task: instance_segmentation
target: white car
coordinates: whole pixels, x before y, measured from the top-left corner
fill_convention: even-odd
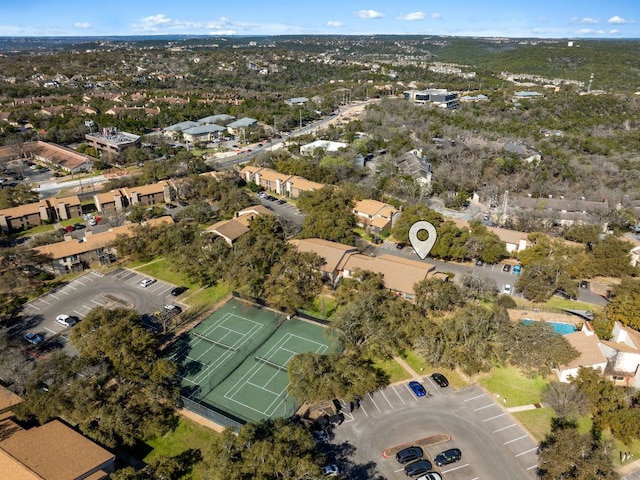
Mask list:
[[[66,327],[70,327],[76,324],[76,320],[68,315],[64,314],[61,314],[56,317],[56,322]]]
[[[327,465],[323,467],[322,468],[322,473],[324,477],[333,477],[338,476],[339,472],[339,469],[337,465],[333,464],[331,465]]]
[[[507,295],[511,295],[513,290],[513,287],[509,284],[505,284],[502,291],[502,294]]]
[[[156,280],[151,278],[145,278],[140,282],[140,286],[144,288],[145,288],[151,285],[156,282]]]

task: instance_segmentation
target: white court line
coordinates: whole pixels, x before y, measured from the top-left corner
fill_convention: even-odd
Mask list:
[[[484,420],[482,421],[485,422],[490,421],[495,419],[506,415],[506,413],[502,413],[502,414],[497,415]]]
[[[477,408],[473,410],[474,412],[477,411],[481,410],[495,406],[496,406],[495,403],[494,403],[481,407]]]
[[[395,387],[392,386],[392,388],[398,397],[402,402],[406,407],[406,403],[395,388]]]
[[[516,424],[512,424],[507,426],[493,431],[493,433],[496,433],[513,427],[517,425]]]
[[[452,472],[469,466],[469,464],[464,464],[450,469],[444,470],[442,470],[442,474]]]
[[[534,448],[527,450],[516,455],[514,456],[517,457],[527,454],[538,449],[538,447],[534,447]]]
[[[463,401],[466,402],[474,400],[478,398],[480,398],[486,396],[486,394],[482,394],[466,399]]]
[[[528,438],[528,435],[523,435],[521,436],[516,438],[512,440],[510,440],[506,442],[504,442],[504,445],[506,445],[520,440],[524,438]]]
[[[538,467],[537,463],[536,465],[531,466],[527,468],[527,471],[531,470]]]
[[[371,400],[371,401],[378,411],[381,412],[380,408],[377,405],[373,399],[373,395],[372,397],[371,393],[368,393],[368,395]]]
[[[394,409],[393,405],[391,403],[387,397],[386,396],[384,392],[384,391],[381,390],[380,392],[383,396],[391,408]]]

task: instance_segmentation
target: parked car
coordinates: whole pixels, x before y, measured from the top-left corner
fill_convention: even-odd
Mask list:
[[[409,464],[404,467],[404,471],[407,476],[413,476],[420,475],[424,474],[428,472],[432,469],[432,465],[430,461],[423,459]]]
[[[178,286],[171,290],[170,293],[173,296],[178,296],[188,290],[188,288],[184,286]]]
[[[396,454],[396,460],[402,464],[416,460],[417,460],[423,457],[424,453],[421,447],[417,446],[411,446],[413,447],[408,447],[401,450]]]
[[[333,464],[329,465],[327,465],[323,467],[322,468],[322,473],[324,477],[333,477],[338,476],[339,472],[339,469],[337,465]]]
[[[460,460],[462,456],[460,449],[456,448],[452,448],[444,451],[434,457],[434,462],[437,466],[441,466],[449,464],[454,463]]]
[[[172,315],[176,315],[182,312],[182,308],[178,306],[173,304],[166,304],[162,307]]]
[[[440,474],[440,473],[433,471],[435,472],[429,472],[417,478],[417,480],[443,480],[443,478]]]
[[[96,226],[97,224],[97,220],[94,218],[92,218],[88,220],[89,227],[90,226]]]
[[[505,272],[510,272],[511,268],[512,267],[508,264],[504,264],[502,269],[504,273]]]
[[[502,294],[507,295],[511,295],[513,290],[511,285],[509,284],[505,284],[502,291]]]
[[[172,203],[167,203],[166,206],[167,209],[175,209],[176,207],[176,205]]]
[[[521,273],[521,265],[515,265],[514,267],[513,265],[512,272],[513,274],[518,275]]]
[[[426,391],[424,387],[418,382],[414,381],[410,382],[409,383],[409,387],[414,393],[417,397],[422,397],[426,395]]]
[[[282,205],[288,202],[285,201],[287,200],[282,199],[278,199],[276,203],[280,205]]]
[[[66,327],[70,327],[76,324],[77,323],[76,319],[68,315],[64,314],[61,314],[56,317],[56,322]]]
[[[443,374],[439,373],[433,373],[431,376],[434,382],[442,388],[447,387],[449,384],[447,379]]]
[[[35,333],[31,332],[28,332],[24,334],[24,336],[25,340],[34,345],[38,345],[44,341],[44,337],[42,335]]]
[[[74,230],[76,230],[85,229],[86,227],[87,226],[81,223],[75,223],[73,226]]]
[[[156,280],[151,278],[145,278],[140,282],[140,286],[144,288],[145,288],[151,285],[156,282]]]
[[[484,266],[485,264],[485,262],[479,259],[476,262],[476,266]]]
[[[396,248],[399,249],[403,249],[405,248],[407,244],[403,242],[400,242],[396,244]]]

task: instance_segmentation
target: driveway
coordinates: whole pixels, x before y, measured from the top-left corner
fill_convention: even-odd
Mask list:
[[[118,269],[106,275],[90,271],[55,290],[26,304],[23,310],[24,324],[24,331],[30,331],[39,333],[52,343],[59,343],[69,354],[76,354],[75,349],[69,341],[69,335],[72,327],[65,327],[56,322],[56,316],[64,313],[81,321],[91,309],[100,306],[111,308],[122,307],[133,308],[147,319],[156,311],[161,310],[165,303],[176,303],[170,292],[176,286],[159,280],[144,289],[139,283],[145,276],[135,271],[124,269]]]
[[[343,463],[349,479],[361,479],[372,478],[372,468],[386,479],[405,478],[402,466],[396,461],[392,451],[388,458],[383,454],[386,450],[401,446],[408,446],[428,437],[443,434],[450,437],[449,441],[425,447],[425,454],[430,460],[443,450],[455,447],[460,448],[463,454],[460,462],[437,468],[447,480],[506,480],[536,478],[537,458],[537,443],[528,435],[495,398],[476,385],[457,392],[449,388],[438,388],[429,377],[421,381],[431,396],[417,398],[406,384],[396,384],[367,396],[360,401],[360,407],[349,413],[350,407],[345,405],[345,423],[334,429],[333,448],[333,459]],[[366,470],[357,465],[369,466]]]

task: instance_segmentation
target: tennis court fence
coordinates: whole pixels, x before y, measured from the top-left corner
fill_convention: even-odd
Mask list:
[[[181,400],[184,406],[184,408],[213,422],[219,425],[234,430],[236,433],[245,422],[244,422],[205,403],[206,402],[199,401],[182,396],[181,395]]]

